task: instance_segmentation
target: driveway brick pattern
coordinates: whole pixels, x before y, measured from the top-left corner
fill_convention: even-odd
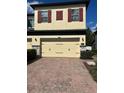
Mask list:
[[[41,58],[41,59],[33,63],[28,65],[27,70],[27,90],[28,92],[26,93],[96,93],[96,83],[92,78],[88,71],[84,65],[82,60],[77,58]]]

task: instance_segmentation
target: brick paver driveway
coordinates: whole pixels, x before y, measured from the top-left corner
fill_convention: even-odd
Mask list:
[[[28,74],[27,78],[28,82],[27,85],[27,89],[28,93],[96,93],[96,82],[94,82],[85,66],[81,63],[83,63],[83,61],[77,58],[43,58],[29,65],[28,66],[27,72]]]

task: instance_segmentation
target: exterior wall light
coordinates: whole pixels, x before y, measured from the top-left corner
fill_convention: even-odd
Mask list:
[[[36,41],[37,41],[36,37],[35,40]]]

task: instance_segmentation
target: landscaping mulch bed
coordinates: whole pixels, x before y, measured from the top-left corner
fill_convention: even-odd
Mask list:
[[[31,60],[27,60],[27,65],[28,65],[40,59],[41,57],[40,56],[36,56],[36,58]]]
[[[88,65],[86,62],[84,63],[89,72],[95,81],[97,82],[97,63],[95,66],[91,65]]]

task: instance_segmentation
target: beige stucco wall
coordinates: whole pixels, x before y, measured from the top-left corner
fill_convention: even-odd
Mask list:
[[[34,17],[35,21],[34,28],[36,30],[58,30],[62,29],[60,30],[76,29],[86,29],[86,6],[84,5],[80,5],[81,4],[77,5],[73,5],[59,6],[48,7],[36,8],[35,9],[34,13],[35,13]],[[68,22],[68,10],[69,8],[73,9],[80,8],[82,7],[83,9],[83,22],[78,22],[80,21],[76,22]],[[48,9],[52,10],[52,22],[50,23],[38,23],[37,19],[38,21],[38,16],[37,14],[38,10],[50,10]],[[57,10],[62,10],[63,12],[63,20],[60,21],[56,20],[56,11],[59,11]]]
[[[32,42],[27,42],[27,49],[32,49]]]
[[[84,43],[85,46],[86,44],[86,36],[84,35],[60,35],[62,36],[57,35],[55,36],[27,36],[27,38],[32,38],[32,42],[27,42],[27,48],[30,49],[32,48],[32,45],[40,45],[40,38],[42,41],[42,38],[59,38],[57,37],[64,38],[80,38],[79,45],[82,43]],[[82,37],[84,40],[85,41],[82,41]],[[68,42],[64,42],[62,43],[66,43]]]

